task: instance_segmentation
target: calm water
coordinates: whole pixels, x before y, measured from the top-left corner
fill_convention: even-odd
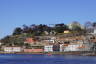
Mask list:
[[[89,56],[72,56],[70,55],[71,56],[58,55],[54,55],[50,56],[46,55],[38,55],[24,54],[26,55],[22,54],[0,54],[0,64],[96,64],[96,57],[92,56],[91,57]]]

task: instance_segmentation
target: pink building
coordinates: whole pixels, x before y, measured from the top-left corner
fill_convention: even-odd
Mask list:
[[[24,49],[24,52],[30,52],[28,53],[35,52],[43,52],[43,49]]]

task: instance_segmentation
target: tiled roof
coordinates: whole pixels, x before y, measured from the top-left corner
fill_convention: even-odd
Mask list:
[[[37,41],[32,38],[26,38],[25,42],[29,43],[33,43]]]

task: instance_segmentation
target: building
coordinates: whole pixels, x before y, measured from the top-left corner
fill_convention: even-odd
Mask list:
[[[60,44],[60,52],[64,52],[64,49],[69,45],[67,44]]]
[[[31,45],[36,44],[36,40],[33,38],[26,38],[24,43],[27,43]]]
[[[20,47],[4,47],[4,52],[10,52],[8,53],[17,52],[22,52],[24,50]]]
[[[44,48],[44,52],[53,52],[53,45],[45,45]]]
[[[42,45],[32,45],[31,47],[27,48],[24,49],[24,52],[29,52],[27,53],[36,52],[43,52],[44,50],[44,46]]]
[[[69,30],[65,30],[64,33],[66,34],[71,33]]]
[[[63,52],[64,50],[64,46],[63,45],[65,44],[60,44],[60,52]]]
[[[76,44],[71,44],[69,45],[68,46],[64,48],[64,52],[71,51],[79,51],[78,47],[80,46]]]
[[[60,45],[58,44],[54,44],[53,47],[53,51],[58,52],[60,51]]]
[[[92,31],[89,33],[93,34],[96,34],[96,29],[95,28],[90,30]]]
[[[47,43],[55,43],[56,37],[50,37],[48,38],[44,37],[46,38],[42,40],[42,42]]]
[[[24,49],[24,52],[28,53],[35,52],[39,52],[37,53],[42,52],[45,50],[41,49]]]
[[[49,40],[43,40],[43,42],[50,43],[55,43],[55,40],[51,39]]]
[[[79,41],[73,42],[69,44],[61,44],[60,47],[60,52],[64,52],[75,51],[90,51],[93,45],[93,44],[87,41],[84,41],[84,42],[80,40]]]

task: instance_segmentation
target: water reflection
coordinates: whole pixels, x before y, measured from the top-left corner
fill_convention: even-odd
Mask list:
[[[81,56],[67,55],[49,55],[51,56],[45,55],[39,55],[25,54],[0,54],[0,64],[96,64],[96,57],[92,56],[94,57],[90,56],[92,57],[88,56]]]

